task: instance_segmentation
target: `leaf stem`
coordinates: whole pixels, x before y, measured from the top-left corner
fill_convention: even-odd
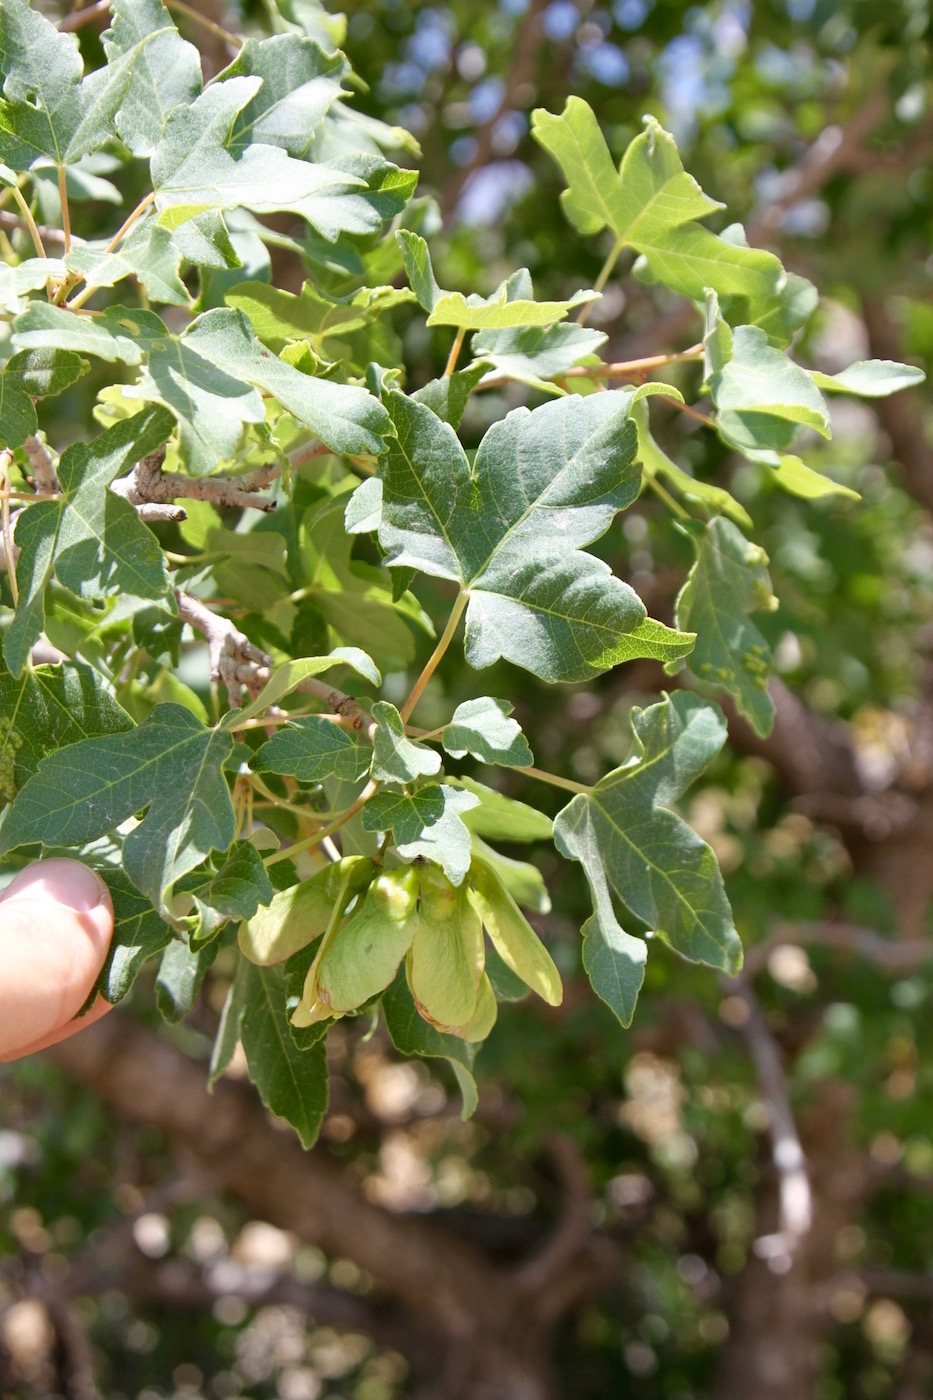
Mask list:
[[[432,654],[418,678],[400,711],[401,720],[406,723],[454,637],[460,619],[468,601],[468,593],[460,592],[456,599],[444,630]]]
[[[263,863],[267,867],[294,856],[319,844],[335,833],[358,813],[380,785],[376,780],[370,780],[353,804],[341,816],[308,837],[265,858]]]
[[[157,193],[153,190],[143,197],[118,230],[105,249],[106,254],[112,253],[121,241],[155,199]]]
[[[7,569],[14,606],[18,606],[19,598],[18,583],[16,575],[16,563],[12,535],[10,515],[9,468],[13,459],[12,454],[8,449],[0,453],[0,526]]]
[[[464,342],[466,331],[466,327],[460,327],[457,332],[449,354],[443,374],[443,377],[451,377],[454,371]]]
[[[588,786],[532,766],[527,766],[514,770],[518,773],[535,778],[550,785],[578,794],[588,794],[592,789]]]
[[[28,204],[22,192],[18,186],[12,186],[12,194],[20,209],[24,222],[32,240],[37,256],[44,259],[48,256],[40,234]]]
[[[662,394],[658,396],[662,400],[671,404],[677,409],[708,427],[715,428],[715,422],[709,415],[705,414],[693,406],[679,401],[667,395]]]
[[[652,473],[643,473],[643,479],[666,505],[671,512],[683,519],[691,519],[690,514],[661,484]]]
[[[617,238],[601,269],[593,287],[594,291],[601,293],[607,283],[620,254],[626,245],[625,239]],[[576,321],[581,325],[585,324],[596,301],[587,303],[581,308]]]
[[[71,223],[66,181],[66,173],[64,165],[58,165],[58,189],[60,197],[64,249],[65,255],[71,250]]]

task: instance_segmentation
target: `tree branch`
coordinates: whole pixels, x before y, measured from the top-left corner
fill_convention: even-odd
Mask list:
[[[933,943],[925,939],[899,939],[886,937],[868,928],[841,922],[778,923],[763,942],[747,949],[741,975],[742,979],[752,979],[762,971],[775,948],[789,944],[801,945],[806,944],[831,947],[853,953],[885,971],[895,974],[911,971],[933,957]]]
[[[270,513],[276,509],[276,502],[268,498],[256,499],[255,493],[262,490],[281,475],[279,462],[267,462],[250,474],[235,478],[216,476],[190,478],[177,473],[166,473],[161,469],[166,450],[161,448],[141,460],[127,477],[114,482],[111,489],[138,508],[156,504],[164,505],[183,498],[204,501],[226,508],[251,508]],[[143,519],[185,518],[182,508],[181,513],[170,517],[141,515]]]
[[[31,468],[37,494],[42,495],[54,495],[61,490],[55,466],[50,452],[46,445],[35,435],[29,435],[23,445]]]

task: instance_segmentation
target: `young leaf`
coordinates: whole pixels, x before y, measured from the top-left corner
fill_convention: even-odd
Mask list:
[[[127,278],[135,278],[144,289],[150,301],[185,306],[190,303],[190,295],[179,274],[182,253],[168,231],[149,218],[138,223],[122,241],[117,251],[108,251],[107,243],[87,244],[74,248],[66,255],[65,262],[69,271],[80,274],[86,289],[110,287]]]
[[[377,781],[406,784],[420,777],[433,776],[440,772],[441,762],[440,755],[428,747],[407,738],[404,724],[396,707],[385,701],[379,701],[372,708],[377,727],[373,735],[372,775]]]
[[[765,737],[771,730],[775,709],[766,687],[772,664],[771,650],[747,615],[754,610],[772,610],[776,605],[764,551],[748,542],[734,525],[718,516],[705,525],[695,521],[679,523],[678,528],[690,538],[697,555],[695,563],[677,599],[675,609],[678,625],[695,631],[698,639],[688,664],[699,678],[724,687],[758,734]]]
[[[474,388],[489,368],[485,358],[464,369],[431,381],[411,395],[412,399],[425,405],[440,418],[451,425],[455,432],[459,428],[466,405]],[[368,477],[368,481],[378,480]]]
[[[306,1149],[312,1147],[317,1137],[328,1103],[328,1077],[325,1047],[322,1039],[305,1051],[295,1045],[288,1027],[284,973],[279,968],[260,968],[243,959],[237,974],[243,979],[242,1008],[239,1032],[251,1079],[268,1109],[291,1124]]]
[[[658,654],[656,636],[642,640],[636,633],[647,614],[636,594],[582,547],[604,534],[615,514],[636,498],[639,482],[635,430],[628,417],[631,393],[568,397],[534,410],[518,409],[493,426],[482,440],[472,471],[452,429],[420,405],[392,390],[385,397],[398,434],[380,470],[384,496],[379,537],[393,567],[411,567],[458,582],[469,597],[465,649],[468,662],[481,669],[503,656],[546,680],[580,680],[599,673],[621,658]]]
[[[318,783],[329,777],[336,777],[345,782],[357,782],[367,773],[372,755],[367,748],[356,743],[351,735],[338,725],[323,717],[309,716],[296,719],[273,735],[258,751],[251,761],[251,766],[256,773],[275,773],[296,777],[301,783]]]
[[[187,710],[175,704],[156,705],[142,725],[127,732],[84,740],[47,756],[17,796],[0,831],[0,853],[30,844],[73,846],[98,839],[146,807],[146,816],[124,837],[123,860],[128,875],[167,921],[173,922],[172,894],[176,881],[200,864],[213,850],[226,851],[235,837],[234,811],[222,769],[234,743],[227,732],[207,729]]]
[[[436,281],[429,249],[425,240],[415,232],[405,229],[401,229],[396,232],[396,238],[400,249],[405,270],[413,291],[424,310],[432,312],[443,293]]]
[[[461,885],[469,867],[471,858],[470,835],[462,820],[462,815],[478,804],[479,799],[463,789],[444,784],[429,784],[413,794],[379,792],[369,799],[362,811],[362,824],[365,831],[392,832],[397,850],[404,861],[423,857],[440,865],[453,885]]]
[[[792,454],[756,453],[754,459],[771,468],[774,476],[780,486],[789,493],[804,499],[820,499],[828,495],[840,495],[856,500],[862,499],[858,492],[812,469],[798,457]]]
[[[612,912],[610,886],[636,917],[684,956],[735,973],[741,964],[741,948],[714,853],[669,807],[704,770],[721,748],[727,734],[720,710],[690,693],[678,692],[645,710],[632,711],[635,752],[628,762],[569,803],[555,820],[554,837],[560,853],[583,864],[594,898],[594,917],[583,930],[592,947],[584,952],[597,991],[627,1024],[641,978],[636,942],[621,930]]]
[[[513,708],[508,702],[487,696],[459,704],[442,735],[443,748],[454,757],[461,758],[468,752],[474,757],[486,763],[510,767],[521,767],[533,764],[533,755],[525,737],[516,721],[509,718]]]
[[[106,489],[116,476],[129,471],[138,459],[162,444],[171,432],[172,418],[162,408],[152,408],[105,431],[89,444],[75,443],[65,451],[57,468],[62,490],[58,500],[39,500],[26,509],[17,523],[19,606],[4,638],[4,656],[12,674],[19,675],[44,625],[46,587],[53,576],[75,596],[88,599],[107,597],[119,592],[142,598],[157,599],[169,596],[166,562],[155,538],[129,503]]]
[[[527,326],[547,326],[563,320],[572,310],[596,299],[599,294],[591,291],[580,291],[568,300],[560,302],[538,302],[527,299],[509,299],[505,283],[487,299],[474,294],[465,297],[461,292],[445,292],[437,300],[427,320],[428,326],[442,325],[470,331],[495,330]]]

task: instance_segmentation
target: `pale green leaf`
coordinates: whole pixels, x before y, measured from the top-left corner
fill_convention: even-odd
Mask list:
[[[710,393],[717,410],[716,426],[726,441],[741,450],[780,450],[790,445],[803,428],[811,428],[825,437],[829,436],[829,420],[826,405],[810,374],[792,362],[784,353],[769,346],[765,332],[758,327],[740,326],[733,333],[732,357],[710,377]]]
[[[417,906],[419,877],[418,867],[385,871],[373,881],[327,943],[317,968],[316,992],[319,999],[337,1016],[356,1010],[388,987],[409,950],[419,919]]]
[[[607,340],[605,333],[575,324],[557,324],[549,327],[534,326],[482,332],[473,337],[472,348],[475,354],[490,362],[494,376],[503,376],[555,393],[559,392],[556,386],[547,382],[596,353]]]
[[[396,232],[396,237],[402,256],[403,263],[411,286],[421,306],[430,314],[443,294],[436,280],[427,243],[418,233],[405,229],[401,229]]]
[[[189,305],[190,296],[179,274],[181,252],[168,231],[157,224],[153,218],[137,224],[114,252],[109,252],[107,243],[77,245],[66,255],[65,264],[69,271],[82,275],[85,288],[111,287],[129,277],[134,277],[145,290],[151,302],[180,305]]]
[[[835,481],[811,468],[795,455],[771,453],[756,454],[755,459],[768,466],[780,486],[789,493],[804,499],[820,499],[829,495],[839,495],[856,500],[861,499],[860,494],[851,488]]]
[[[664,453],[650,432],[647,404],[639,404],[632,410],[638,433],[638,454],[645,474],[654,477],[662,477],[688,500],[692,499],[705,509],[720,512],[746,528],[751,529],[753,522],[742,505],[724,489],[690,476]]]
[[[230,152],[237,152],[254,143],[263,143],[282,148],[293,157],[306,157],[318,126],[336,100],[349,91],[342,84],[349,72],[347,61],[340,52],[327,52],[313,39],[292,34],[278,34],[265,40],[247,39],[234,60],[218,77],[221,82],[234,77],[260,77],[263,85],[236,116],[227,143]]]
[[[388,1032],[396,1049],[403,1055],[445,1059],[449,1061],[456,1076],[463,1100],[463,1118],[468,1119],[475,1110],[478,1099],[475,1081],[472,1072],[476,1051],[473,1045],[458,1037],[442,1033],[420,1016],[413,1000],[404,971],[400,971],[390,988],[384,993],[381,1004]]]
[[[49,397],[59,394],[84,375],[89,368],[87,361],[70,351],[53,349],[43,349],[32,351],[22,351],[12,356],[3,369],[4,380],[34,398]]]
[[[546,326],[563,320],[571,311],[596,299],[599,294],[591,291],[580,291],[568,300],[559,302],[539,302],[523,299],[508,300],[505,283],[491,296],[485,299],[473,293],[465,297],[461,292],[445,292],[437,300],[427,320],[429,326],[442,325],[470,331],[495,330],[526,326]]]
[[[376,870],[371,861],[355,856],[348,856],[327,866],[309,879],[274,894],[269,904],[255,913],[239,930],[239,948],[246,957],[258,965],[266,966],[285,961],[325,932],[337,902],[341,896],[346,901],[369,883]]]
[[[14,266],[0,261],[0,311],[9,316],[18,315],[26,305],[24,299],[30,291],[44,289],[49,281],[58,282],[64,279],[67,270],[63,261],[55,258],[29,258]]]
[[[536,808],[505,795],[467,776],[455,780],[456,784],[474,796],[478,804],[465,814],[464,821],[469,830],[478,836],[518,843],[525,843],[551,839],[552,825],[550,818]]]
[[[517,860],[505,856],[488,845],[478,836],[474,834],[472,840],[474,855],[479,857],[494,869],[500,880],[517,903],[537,913],[549,913],[552,905],[544,880],[539,869],[529,862]],[[468,824],[479,809],[474,809],[473,813],[466,815]]]

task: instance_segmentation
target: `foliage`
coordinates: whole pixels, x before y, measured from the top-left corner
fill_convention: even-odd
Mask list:
[[[610,248],[593,286],[538,300],[528,268],[511,271],[490,294],[440,288],[426,237],[434,218],[404,160],[413,146],[399,131],[355,113],[350,65],[316,24],[245,41],[234,61],[202,88],[196,56],[159,0],[116,0],[100,64],[85,71],[78,45],[22,0],[7,0],[1,14],[3,182],[35,247],[11,251],[3,282],[8,331],[0,389],[6,576],[4,588],[1,852],[18,860],[66,850],[96,866],[112,884],[120,922],[101,993],[122,998],[149,956],[159,956],[158,1006],[172,1020],[184,1015],[232,926],[241,949],[213,1059],[221,1069],[239,1038],[262,1099],[311,1145],[327,1106],[323,1028],[342,1017],[384,1017],[397,1046],[412,1054],[446,1053],[463,1073],[462,1043],[480,1045],[515,988],[489,954],[553,1006],[561,997],[557,967],[518,905],[540,903],[535,882],[484,840],[516,842],[541,783],[572,794],[552,825],[557,852],[583,865],[595,911],[583,928],[582,960],[596,991],[625,1026],[632,1020],[651,938],[728,974],[741,966],[740,942],[714,852],[674,808],[720,751],[727,731],[714,695],[725,693],[761,737],[771,730],[771,647],[749,615],[774,606],[765,553],[740,502],[669,458],[652,437],[651,415],[705,389],[713,406],[705,424],[774,486],[810,499],[844,489],[802,459],[831,428],[823,391],[883,396],[922,377],[906,365],[870,360],[829,376],[795,360],[793,338],[815,308],[813,289],[733,225],[715,234],[706,221],[722,208],[683,167],[674,138],[650,115],[617,162],[587,101],[532,114],[532,136],[560,167],[563,213],[582,240],[609,232]],[[481,681],[452,711],[426,692],[464,618],[464,659],[476,671],[506,662],[548,684],[589,682],[632,660],[664,662],[685,687],[632,712],[628,758],[590,783],[534,768],[529,736]],[[585,326],[622,257],[634,256],[633,278],[693,302],[697,342],[643,364],[600,360],[606,336]],[[658,621],[598,551],[643,493],[655,493],[697,553],[676,602],[676,628]],[[142,189],[136,204],[113,232],[82,241],[72,188],[103,151]],[[396,325],[410,317],[452,332],[445,372],[410,393]],[[88,443],[36,436],[83,374],[100,431]],[[255,275],[282,240],[263,219],[286,212],[303,230],[285,241],[308,275],[298,295]],[[504,386],[536,402],[496,413],[475,445],[457,435],[471,402]],[[61,257],[52,257],[30,210],[50,169],[60,192]],[[465,756],[527,778],[522,803],[473,781]],[[185,624],[208,641],[214,691],[192,681]],[[449,585],[435,647],[410,685],[393,683],[434,636],[435,579]],[[30,653],[42,637],[67,657],[56,667],[34,666]],[[275,517],[248,504],[258,484],[274,489]],[[152,512],[170,500],[189,501],[185,520]],[[518,684],[513,670],[499,667],[495,688]],[[420,703],[437,723],[410,724]]]

